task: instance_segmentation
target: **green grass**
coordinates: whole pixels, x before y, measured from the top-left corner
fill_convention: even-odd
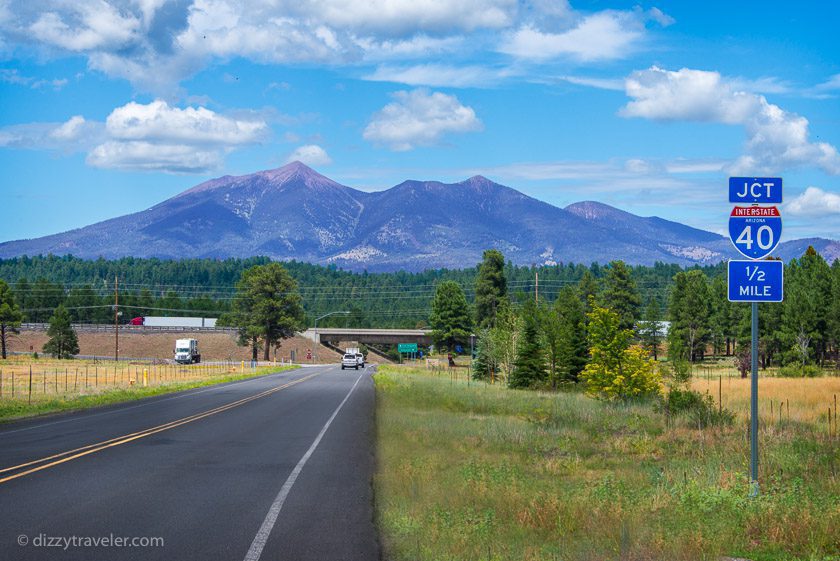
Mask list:
[[[176,382],[147,387],[137,386],[130,388],[122,388],[103,391],[99,393],[78,395],[37,400],[30,404],[26,400],[16,399],[8,399],[0,400],[0,423],[46,414],[72,411],[131,401],[158,395],[245,379],[272,373],[285,371],[297,368],[296,366],[271,366],[258,368],[254,371],[244,374],[234,374],[184,382]]]
[[[764,560],[813,560],[840,559],[840,446],[804,423],[767,427],[762,437],[762,494],[756,499],[748,499],[748,443],[743,422],[729,428],[700,431],[679,420],[667,427],[664,417],[649,404],[613,405],[598,402],[580,393],[552,394],[513,390],[431,376],[422,370],[385,366],[376,374],[377,402],[378,466],[375,482],[378,521],[387,559],[398,560],[717,560],[724,556]]]

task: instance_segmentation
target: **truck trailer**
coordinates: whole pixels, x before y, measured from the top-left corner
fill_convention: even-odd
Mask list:
[[[142,316],[133,318],[129,322],[130,325],[140,325],[154,327],[215,327],[217,318],[191,317],[174,317],[152,316]]]

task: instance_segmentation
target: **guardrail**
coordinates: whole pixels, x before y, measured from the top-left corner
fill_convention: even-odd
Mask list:
[[[211,332],[236,333],[237,329],[233,327],[196,327],[174,326],[150,326],[140,325],[120,324],[119,328],[121,332],[173,332],[177,333],[190,332]],[[113,324],[91,324],[71,323],[71,327],[78,332],[113,332],[115,328]],[[23,323],[20,328],[21,330],[34,331],[46,331],[49,327],[49,323]]]

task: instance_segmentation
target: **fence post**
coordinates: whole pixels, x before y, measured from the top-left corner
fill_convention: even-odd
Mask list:
[[[30,364],[29,369],[29,390],[28,403],[31,404],[32,386],[32,367]]]

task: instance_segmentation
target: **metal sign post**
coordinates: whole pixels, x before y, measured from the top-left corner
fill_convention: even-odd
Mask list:
[[[758,303],[754,301],[751,305],[751,403],[750,453],[751,455],[750,470],[750,497],[756,497],[759,493],[758,468],[758,348]]]
[[[728,300],[735,302],[751,302],[751,385],[750,408],[750,497],[757,497],[759,493],[758,466],[758,353],[759,342],[758,325],[758,302],[781,302],[783,298],[783,263],[779,261],[759,261],[771,253],[780,242],[782,227],[781,215],[775,206],[763,207],[758,205],[782,203],[782,178],[772,178],[730,177],[729,182],[729,201],[733,203],[750,204],[750,207],[735,207],[730,215],[729,224],[730,239],[738,251],[751,261],[730,261],[728,265]]]

